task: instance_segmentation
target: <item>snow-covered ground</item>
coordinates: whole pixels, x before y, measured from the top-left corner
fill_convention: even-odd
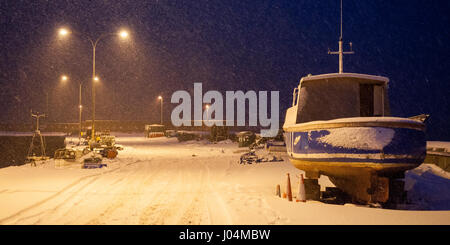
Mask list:
[[[227,141],[215,145],[204,141],[193,141],[180,143],[174,138],[160,138],[148,139],[140,135],[131,135],[121,134],[115,141],[125,147],[114,160],[103,160],[109,167],[100,169],[81,169],[77,164],[56,169],[52,159],[36,167],[27,165],[0,169],[0,224],[261,224],[450,224],[450,211],[412,211],[379,209],[353,205],[334,205],[311,201],[304,203],[289,202],[276,196],[276,185],[280,184],[284,190],[286,183],[286,173],[290,173],[294,194],[297,190],[298,180],[296,176],[303,172],[293,167],[288,161],[259,163],[255,165],[239,165],[238,160],[240,155],[238,145]],[[410,171],[406,175],[406,186],[421,208],[450,210],[450,176],[433,165],[424,164],[418,168]],[[320,178],[322,185],[331,185],[327,178]]]

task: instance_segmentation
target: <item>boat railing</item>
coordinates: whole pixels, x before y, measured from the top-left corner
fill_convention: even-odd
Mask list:
[[[294,87],[293,96],[292,106],[295,106],[297,103],[297,97],[299,89],[296,87],[295,89]]]

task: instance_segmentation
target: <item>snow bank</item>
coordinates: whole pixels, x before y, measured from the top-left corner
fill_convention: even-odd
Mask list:
[[[412,170],[407,171],[405,175],[405,190],[407,191],[408,199],[411,203],[416,204],[418,209],[433,210],[450,210],[450,174],[433,164],[423,164]]]
[[[335,147],[340,147],[352,149],[354,148],[359,149],[373,150],[377,150],[382,149],[390,143],[394,135],[395,131],[393,129],[374,127],[376,128],[369,128],[366,127],[362,128],[343,128],[329,129],[330,134],[324,136],[317,139],[319,142],[324,143],[331,145]]]

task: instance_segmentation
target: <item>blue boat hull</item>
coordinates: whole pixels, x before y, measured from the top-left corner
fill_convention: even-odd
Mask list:
[[[386,164],[391,163],[405,163],[417,165],[421,164],[425,158],[426,154],[426,144],[425,133],[419,130],[404,128],[395,128],[393,137],[389,144],[378,149],[373,149],[336,146],[322,142],[318,139],[330,134],[330,130],[311,130],[304,132],[289,132],[285,133],[286,144],[288,153],[291,158],[296,158],[311,161],[345,162],[349,163],[356,162],[365,162]]]
[[[404,123],[400,125],[395,123],[387,122],[378,122],[325,124],[321,121],[316,124],[310,122],[306,128],[300,124],[285,128],[285,139],[287,152],[291,162],[295,167],[304,171],[307,178],[316,179],[325,174],[339,188],[348,193],[361,202],[387,201],[390,179],[402,178],[405,171],[416,167],[422,163],[426,156],[426,142],[424,125]]]
[[[335,127],[325,128],[321,127],[304,130],[286,130],[285,137],[287,152],[293,165],[300,169],[305,170],[309,176],[317,176],[321,174],[333,176],[344,177],[355,171],[361,172],[355,169],[373,172],[386,175],[394,175],[399,172],[414,168],[421,164],[424,160],[426,156],[426,142],[424,129],[415,127],[389,127],[385,125],[376,125],[373,127],[364,127],[353,124],[351,127]],[[368,133],[363,137],[357,135],[362,133]]]

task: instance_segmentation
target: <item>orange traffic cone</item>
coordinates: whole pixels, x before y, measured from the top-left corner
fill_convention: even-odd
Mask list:
[[[303,174],[300,175],[299,185],[298,194],[296,200],[296,202],[306,202],[306,197],[304,181]]]
[[[281,190],[280,185],[277,185],[276,190],[276,195],[279,197],[281,197]]]
[[[292,195],[291,186],[289,173],[287,173],[287,182],[286,191],[287,197],[289,201],[292,201]]]

